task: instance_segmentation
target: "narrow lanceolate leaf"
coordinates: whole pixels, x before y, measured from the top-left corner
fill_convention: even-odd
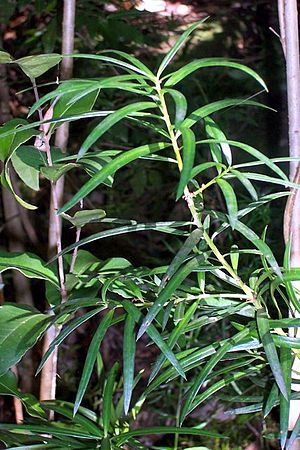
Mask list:
[[[186,232],[181,230],[177,230],[177,228],[185,226],[192,225],[191,222],[183,222],[172,221],[168,222],[141,223],[134,225],[124,226],[108,230],[93,234],[83,239],[76,243],[72,244],[64,249],[61,253],[57,254],[50,262],[54,260],[58,257],[67,253],[76,248],[91,242],[109,237],[114,236],[135,232],[151,230],[165,233],[181,235],[186,235]],[[120,223],[119,219],[103,219],[103,223]]]
[[[185,331],[187,325],[193,316],[198,306],[199,301],[195,301],[189,308],[182,319],[178,323],[174,329],[173,329],[167,342],[167,343],[171,350],[175,345],[179,338]],[[148,384],[150,384],[157,374],[162,366],[166,359],[162,354],[157,360],[150,375]]]
[[[0,355],[0,375],[1,375],[8,371],[11,367],[17,363],[30,348],[34,346],[37,341],[42,334],[48,327],[52,319],[47,315],[39,313],[38,311],[32,308],[24,306],[20,306],[15,304],[6,303],[0,307],[0,346],[1,350]]]
[[[176,195],[176,200],[178,200],[182,195],[187,184],[191,178],[191,173],[193,168],[195,155],[196,144],[196,140],[193,131],[188,128],[181,128],[182,137],[183,143],[183,167],[180,175],[180,179]]]
[[[216,180],[216,181],[222,192],[225,199],[226,204],[229,217],[229,221],[232,228],[234,231],[237,220],[238,208],[236,196],[234,191],[232,187],[228,182],[221,178]]]
[[[263,413],[264,417],[267,417],[271,411],[278,403],[279,394],[279,390],[277,385],[276,382],[274,382],[270,390],[265,402],[263,409]]]
[[[187,39],[194,30],[198,27],[206,20],[207,20],[207,17],[200,21],[196,22],[193,24],[184,32],[171,49],[165,56],[162,61],[160,65],[157,73],[157,77],[160,78],[161,75],[164,70],[168,65],[182,46],[183,46]]]
[[[282,274],[279,266],[269,246],[261,239],[257,235],[257,234],[243,223],[237,220],[235,224],[235,229],[240,233],[246,237],[256,248],[258,248],[266,259],[275,273],[282,279]]]
[[[163,91],[171,95],[174,101],[175,105],[175,129],[179,129],[180,126],[186,115],[187,109],[187,101],[184,95],[180,92],[176,90],[172,89],[168,89]]]
[[[130,105],[127,105],[112,113],[105,118],[100,124],[96,126],[83,143],[78,154],[78,158],[82,158],[89,149],[100,137],[114,125],[121,120],[130,114],[152,108],[156,108],[156,104],[153,102],[138,102]]]
[[[191,252],[194,247],[198,244],[202,236],[202,232],[198,227],[190,234],[180,249],[174,257],[167,271],[163,277],[158,290],[162,290],[165,286],[166,282],[171,278],[181,265]]]
[[[136,344],[134,328],[135,328],[135,321],[133,317],[128,313],[125,323],[124,333],[123,352],[123,368],[124,390],[124,411],[126,415],[129,410],[133,387],[134,378],[135,352]]]
[[[155,76],[148,67],[135,57],[129,54],[122,51],[116,50],[106,50],[99,52],[100,56],[102,54],[111,53],[120,56],[124,59],[125,59],[135,66],[136,68],[140,69],[141,73],[147,75],[149,79],[155,80]]]
[[[103,398],[103,411],[102,409],[103,423],[104,437],[108,436],[109,427],[111,419],[111,414],[113,403],[113,395],[114,385],[117,373],[119,366],[120,365],[116,362],[113,366],[109,373],[106,384],[104,389]]]
[[[241,71],[247,74],[251,77],[255,79],[266,91],[268,90],[266,85],[262,78],[253,70],[248,67],[244,65],[228,59],[222,58],[205,58],[193,61],[190,63],[185,65],[177,71],[172,73],[167,76],[168,78],[164,86],[173,86],[192,73],[197,70],[201,68],[210,67],[224,67],[236,69]]]
[[[83,397],[87,388],[93,369],[99,349],[101,343],[105,334],[111,323],[114,314],[114,310],[110,310],[102,320],[95,333],[89,347],[83,370],[76,397],[74,407],[74,415],[75,415],[81,403]]]
[[[134,160],[139,158],[161,150],[170,146],[170,143],[158,142],[160,143],[149,144],[127,151],[122,154],[104,166],[102,170],[97,173],[77,192],[73,198],[62,207],[59,211],[60,214],[67,211],[75,205],[82,199],[84,198],[102,183],[111,175],[115,173],[118,170]]]
[[[259,334],[266,354],[266,357],[268,361],[278,387],[284,398],[288,401],[288,393],[282,369],[278,356],[277,351],[270,332],[269,321],[265,308],[260,308],[257,312],[257,322]]]
[[[230,165],[232,164],[232,155],[230,147],[226,142],[227,139],[226,136],[214,120],[210,117],[207,117],[204,119],[205,123],[205,130],[209,138],[210,137],[216,139],[220,141],[219,145],[226,160],[229,166]],[[216,161],[216,159],[214,160],[217,162],[223,162],[221,161]],[[210,144],[213,145],[218,145],[216,144]]]
[[[270,108],[260,103],[250,100],[239,98],[237,99],[228,99],[216,101],[203,106],[192,112],[182,123],[182,127],[192,127],[196,123],[202,119],[214,113],[230,107],[246,106],[250,106],[259,107],[270,109]]]
[[[292,447],[295,441],[299,435],[300,429],[300,413],[299,416],[289,439],[287,443],[286,450],[292,450],[293,447]]]
[[[280,434],[281,448],[284,448],[285,446],[288,434],[289,418],[290,405],[291,385],[292,358],[292,354],[290,349],[281,347],[280,350],[280,362],[283,374],[285,384],[287,388],[288,394],[288,400],[280,393]]]
[[[254,187],[247,176],[243,173],[234,169],[231,169],[230,172],[231,173],[241,182],[244,187],[248,192],[252,198],[252,199],[256,201],[258,200],[258,196],[256,191]]]
[[[150,338],[158,347],[179,375],[185,378],[185,374],[181,366],[173,352],[165,342],[155,327],[152,324],[148,327],[146,332]],[[124,308],[134,319],[136,323],[139,323],[142,317],[142,315],[137,307],[127,300],[123,300],[122,304]]]
[[[46,264],[42,259],[35,255],[31,253],[12,253],[0,252],[0,273],[10,269],[14,269],[20,271],[24,275],[29,278],[43,279],[48,281],[58,287],[59,285],[58,279],[55,273]]]
[[[168,283],[165,288],[161,291],[156,300],[150,308],[146,316],[143,321],[138,333],[137,338],[138,339],[143,335],[156,316],[163,307],[167,301],[171,300],[172,296],[178,287],[179,287],[189,274],[199,266],[199,262],[197,256],[189,261],[180,269],[175,273]]]
[[[193,404],[195,398],[200,389],[207,378],[214,368],[227,352],[233,347],[241,340],[246,337],[249,333],[249,329],[246,328],[231,338],[227,339],[215,354],[211,358],[203,368],[199,374],[193,382],[193,384],[188,393],[187,398],[182,408],[180,421],[181,425],[186,416],[194,409]]]
[[[131,437],[140,436],[144,436],[156,434],[163,434],[161,435],[170,434],[183,434],[203,436],[215,438],[222,438],[223,436],[217,433],[211,432],[204,430],[196,428],[180,427],[161,426],[161,427],[142,428],[127,432],[114,437],[113,440],[116,441],[118,448],[122,445],[126,443]]]
[[[59,334],[51,343],[48,349],[44,355],[38,367],[36,374],[38,374],[41,370],[48,359],[57,346],[59,346],[67,336],[68,336],[82,324],[103,310],[103,308],[98,308],[88,312],[77,318],[72,321],[66,326],[63,329]]]

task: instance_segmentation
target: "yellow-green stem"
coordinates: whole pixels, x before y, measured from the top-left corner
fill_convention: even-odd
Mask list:
[[[172,145],[177,162],[180,173],[183,168],[183,162],[177,140],[170,118],[163,92],[161,88],[160,80],[157,79],[156,84],[156,88],[160,102],[160,107],[172,144]],[[259,306],[251,288],[245,284],[219,251],[207,233],[203,229],[203,237],[215,256],[226,270],[239,285],[249,299],[255,302],[257,306]],[[193,218],[195,225],[202,229],[202,225],[199,218],[194,204],[193,195],[186,186],[184,192],[184,196]],[[212,182],[205,184],[205,188],[212,184]],[[203,192],[204,188],[200,191]]]

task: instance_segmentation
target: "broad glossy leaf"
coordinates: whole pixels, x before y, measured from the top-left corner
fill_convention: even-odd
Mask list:
[[[89,149],[100,137],[114,125],[124,118],[131,114],[139,111],[143,111],[152,108],[156,108],[156,104],[153,102],[137,102],[123,107],[116,111],[108,115],[100,124],[95,127],[82,144],[78,154],[78,158],[82,158]]]
[[[49,357],[55,349],[57,347],[62,343],[64,339],[68,336],[82,324],[97,314],[104,309],[103,306],[102,308],[98,308],[88,312],[70,322],[69,324],[65,326],[61,332],[58,335],[51,343],[48,349],[44,355],[37,369],[36,374],[40,372]]]
[[[282,369],[278,356],[276,348],[271,335],[268,320],[269,320],[266,312],[264,308],[260,308],[257,312],[257,324],[260,337],[265,351],[266,357],[269,363],[276,382],[282,394],[287,401],[288,399],[288,393]]]
[[[113,174],[118,170],[138,158],[161,150],[170,146],[171,145],[167,143],[161,142],[160,143],[150,144],[144,145],[135,149],[129,150],[118,156],[112,161],[105,166],[86,183],[74,196],[71,200],[64,205],[59,211],[59,214],[65,212],[71,208],[79,202],[83,198],[84,198],[97,187],[107,179],[107,177]]]
[[[162,61],[158,69],[157,74],[157,76],[159,79],[162,73],[169,64],[179,50],[184,44],[193,31],[206,21],[208,17],[206,17],[200,21],[196,22],[189,27],[180,37],[175,44],[171,49],[165,56]]]
[[[110,310],[105,316],[100,323],[94,335],[88,350],[82,374],[77,392],[75,401],[74,406],[74,416],[76,413],[81,403],[83,397],[86,391],[93,369],[99,349],[101,343],[105,334],[111,323],[114,314],[114,310]]]
[[[232,228],[234,230],[238,218],[237,213],[238,215],[238,206],[236,196],[234,190],[230,184],[225,180],[221,178],[220,178],[216,180],[216,181],[222,192],[225,199],[226,204],[229,217],[229,221]]]
[[[114,385],[119,365],[117,361],[113,366],[109,373],[104,390],[103,397],[103,406],[102,413],[103,421],[104,437],[107,437],[112,416],[113,399]]]
[[[12,58],[9,53],[2,51],[0,51],[0,64],[5,64],[10,63],[12,62]]]
[[[10,395],[19,398],[22,402],[26,409],[29,415],[40,418],[46,418],[46,414],[41,407],[38,400],[31,394],[21,392],[18,388],[16,375],[10,371],[8,371],[0,377],[0,395]]]
[[[255,71],[244,65],[229,59],[221,58],[202,58],[204,59],[195,60],[185,65],[177,71],[172,73],[167,76],[168,78],[166,82],[165,81],[165,86],[173,86],[192,73],[197,70],[201,68],[210,67],[223,67],[236,69],[241,71],[245,73],[253,78],[267,91],[268,91],[266,84],[263,80]]]
[[[185,375],[183,370],[175,355],[165,342],[153,324],[152,324],[147,328],[146,332],[152,340],[159,348],[173,367],[177,374],[185,378]],[[142,315],[136,306],[127,300],[122,301],[122,305],[127,312],[133,317],[136,323],[139,323]]]
[[[11,157],[11,162],[17,174],[26,185],[33,190],[38,191],[39,189],[39,171],[37,167],[31,164],[24,160],[19,152],[14,152]],[[34,153],[37,159],[37,153],[35,148]]]
[[[87,224],[90,223],[98,222],[106,216],[106,214],[104,210],[100,209],[93,209],[89,210],[81,210],[76,212],[73,217],[68,216],[65,214],[62,216],[74,225],[74,226],[78,227],[82,227]]]
[[[76,167],[78,167],[78,164],[74,163],[69,163],[65,164],[54,164],[51,166],[46,166],[41,168],[41,172],[48,180],[56,182],[58,179],[69,171]]]
[[[249,334],[249,329],[245,327],[246,328],[234,336],[226,340],[223,344],[211,358],[200,372],[196,378],[193,382],[193,384],[188,393],[187,398],[183,406],[181,412],[180,421],[181,425],[186,416],[194,409],[193,404],[195,398],[201,387],[209,375],[217,364],[232,347],[244,338]]]
[[[180,287],[182,283],[191,272],[196,269],[199,265],[199,259],[196,257],[189,261],[181,268],[176,272],[165,287],[159,294],[157,298],[153,304],[150,308],[147,314],[142,323],[138,332],[137,339],[139,339],[145,332],[154,319],[165,304],[167,302],[171,300],[172,296],[178,287]]]
[[[48,281],[58,287],[59,287],[59,284],[57,276],[46,264],[42,259],[35,255],[31,253],[14,253],[0,252],[0,273],[10,269],[14,269],[19,271],[29,278],[43,279]]]
[[[176,197],[176,201],[181,197],[183,193],[186,186],[191,178],[191,172],[193,168],[195,156],[196,144],[196,139],[193,131],[188,128],[180,128],[182,135],[183,145],[182,149],[183,153],[183,166],[181,171],[179,184],[177,190]]]
[[[4,374],[9,369],[18,362],[29,349],[34,346],[39,338],[49,326],[51,319],[48,315],[42,314],[36,310],[29,307],[6,303],[0,306],[0,345],[1,349],[0,360],[0,375]]]
[[[56,65],[61,61],[62,57],[60,54],[51,53],[53,54],[44,54],[29,56],[24,57],[13,61],[14,63],[18,64],[26,75],[32,80],[40,76]]]
[[[135,354],[136,345],[135,334],[135,321],[133,317],[128,313],[125,323],[124,331],[123,350],[123,368],[124,390],[124,413],[127,414],[129,410],[131,400],[134,381]]]

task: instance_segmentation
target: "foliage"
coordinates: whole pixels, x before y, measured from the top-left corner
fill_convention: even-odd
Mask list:
[[[289,404],[296,394],[291,394],[290,367],[300,348],[299,339],[288,336],[287,328],[300,326],[300,320],[292,318],[291,304],[300,312],[300,306],[291,281],[299,280],[300,270],[289,268],[289,248],[282,264],[277,261],[268,243],[266,230],[260,237],[249,225],[248,217],[273,200],[287,195],[286,191],[259,196],[255,182],[261,182],[295,188],[299,187],[290,182],[277,163],[288,159],[273,160],[246,143],[228,139],[215,118],[216,113],[235,107],[265,107],[257,101],[241,98],[229,98],[202,105],[191,111],[188,100],[178,88],[188,82],[188,75],[199,69],[225,67],[240,71],[266,89],[265,83],[256,72],[236,61],[218,58],[199,59],[172,72],[171,63],[188,38],[204,22],[198,22],[189,27],[162,60],[156,73],[130,54],[117,50],[95,54],[73,54],[75,61],[93,60],[126,72],[107,77],[64,81],[32,106],[30,116],[47,105],[50,113],[38,121],[11,121],[0,129],[1,154],[4,165],[1,180],[23,207],[36,208],[16,193],[10,179],[9,170],[11,161],[25,186],[32,188],[33,169],[54,184],[64,174],[83,172],[83,186],[57,211],[64,220],[79,229],[96,222],[102,229],[66,246],[50,263],[64,256],[65,284],[68,299],[63,298],[61,277],[34,254],[0,255],[1,270],[15,269],[32,278],[44,279],[47,283],[47,299],[54,315],[49,316],[9,304],[1,307],[0,322],[10,324],[1,329],[0,342],[9,335],[10,341],[1,348],[1,393],[19,396],[33,418],[25,425],[1,424],[2,440],[11,448],[99,448],[105,449],[124,448],[146,448],[139,438],[151,434],[174,434],[177,449],[179,434],[218,437],[194,423],[190,417],[201,404],[225,389],[229,402],[246,402],[247,406],[232,408],[234,414],[248,414],[259,411],[267,416],[276,405],[281,404],[280,440],[282,448],[288,448],[295,436],[289,437],[287,428]],[[36,341],[50,323],[64,326],[40,362],[39,372],[53,350],[83,323],[91,319],[97,324],[85,360],[74,404],[61,400],[40,403],[17,392],[9,370]],[[113,190],[116,173],[129,165],[146,159],[153,164],[164,164],[167,178],[169,166],[178,170],[177,185],[173,187],[174,202],[184,200],[190,214],[189,220],[154,221],[146,223],[107,216],[103,209],[84,209],[87,196],[100,187],[104,190]],[[82,246],[108,237],[151,230],[175,238],[180,246],[167,266],[135,267],[126,258],[112,257],[104,262],[88,251],[78,250]],[[144,403],[160,396],[169,384],[179,399],[172,427],[137,429],[133,426]],[[75,154],[61,154],[52,145],[47,149],[51,136],[60,123],[97,119]],[[152,140],[127,150],[101,148],[102,136],[123,120],[136,130],[147,129]],[[99,348],[111,327],[124,322],[123,367],[116,362],[107,373],[104,369]],[[1,62],[20,66],[32,82],[60,60],[59,55],[41,55],[15,60],[2,51]],[[134,372],[136,341],[146,336],[148,343],[155,344],[160,353],[151,370],[147,387],[141,386],[142,373]],[[100,415],[82,406],[95,365],[102,395]],[[122,90],[128,93],[128,102],[113,110],[95,110],[106,90]],[[225,201],[226,211],[206,207],[210,187],[219,190]],[[209,330],[225,321],[229,325],[223,337],[210,335]],[[44,418],[44,411],[52,410],[65,419],[49,423]],[[234,245],[228,248],[219,246],[220,238],[231,233],[234,238]],[[252,198],[241,208],[239,194],[241,189]],[[245,164],[236,162],[237,154],[245,154],[253,160]],[[26,170],[18,170],[13,158],[16,153]],[[245,273],[244,262],[251,259],[253,271]],[[256,170],[257,166],[268,169],[268,175]],[[237,235],[243,237],[243,247],[238,245]],[[239,388],[247,381],[245,392]],[[12,320],[12,308],[17,308]],[[184,426],[190,420],[192,427]],[[46,147],[47,159],[42,147]]]

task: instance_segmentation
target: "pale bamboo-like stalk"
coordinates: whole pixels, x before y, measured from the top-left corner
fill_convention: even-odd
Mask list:
[[[300,157],[300,67],[299,54],[298,19],[297,0],[278,0],[278,6],[281,40],[286,60],[287,88],[288,109],[289,131],[289,142],[290,156],[295,157]],[[291,193],[286,207],[284,221],[285,241],[291,239],[291,248],[290,263],[291,267],[300,267],[300,192],[294,188]],[[300,400],[291,400],[290,405],[289,430],[293,429],[300,413]],[[295,182],[299,183],[300,175],[300,166],[298,161],[290,161],[290,179]],[[300,360],[296,356],[292,369],[293,378],[300,379],[299,375],[300,369]],[[297,439],[290,450],[295,450],[300,449],[300,440]],[[292,384],[292,391],[300,391],[300,384]],[[299,288],[299,282],[292,282],[296,292]],[[292,333],[299,337],[295,329]],[[299,314],[295,312],[295,316],[299,317]]]
[[[59,253],[59,243],[61,249],[61,220],[57,212],[63,201],[64,183],[64,177],[61,177],[55,185],[52,185],[51,194],[51,199],[49,215],[48,252],[50,258],[55,252]],[[51,355],[44,366],[41,374],[40,395],[40,400],[51,399],[55,399],[56,395],[56,377],[57,369],[58,349],[56,348]],[[62,54],[71,54],[74,49],[74,39],[76,0],[64,0],[64,5],[62,31]],[[64,152],[66,151],[69,134],[69,125],[65,122],[57,129],[55,140],[55,144]],[[71,78],[73,69],[73,59],[64,57],[62,61],[61,66],[61,80]],[[46,352],[50,344],[59,332],[59,328],[51,327],[46,333],[43,348],[43,354]],[[67,292],[63,289],[61,299],[63,303],[66,299]]]

